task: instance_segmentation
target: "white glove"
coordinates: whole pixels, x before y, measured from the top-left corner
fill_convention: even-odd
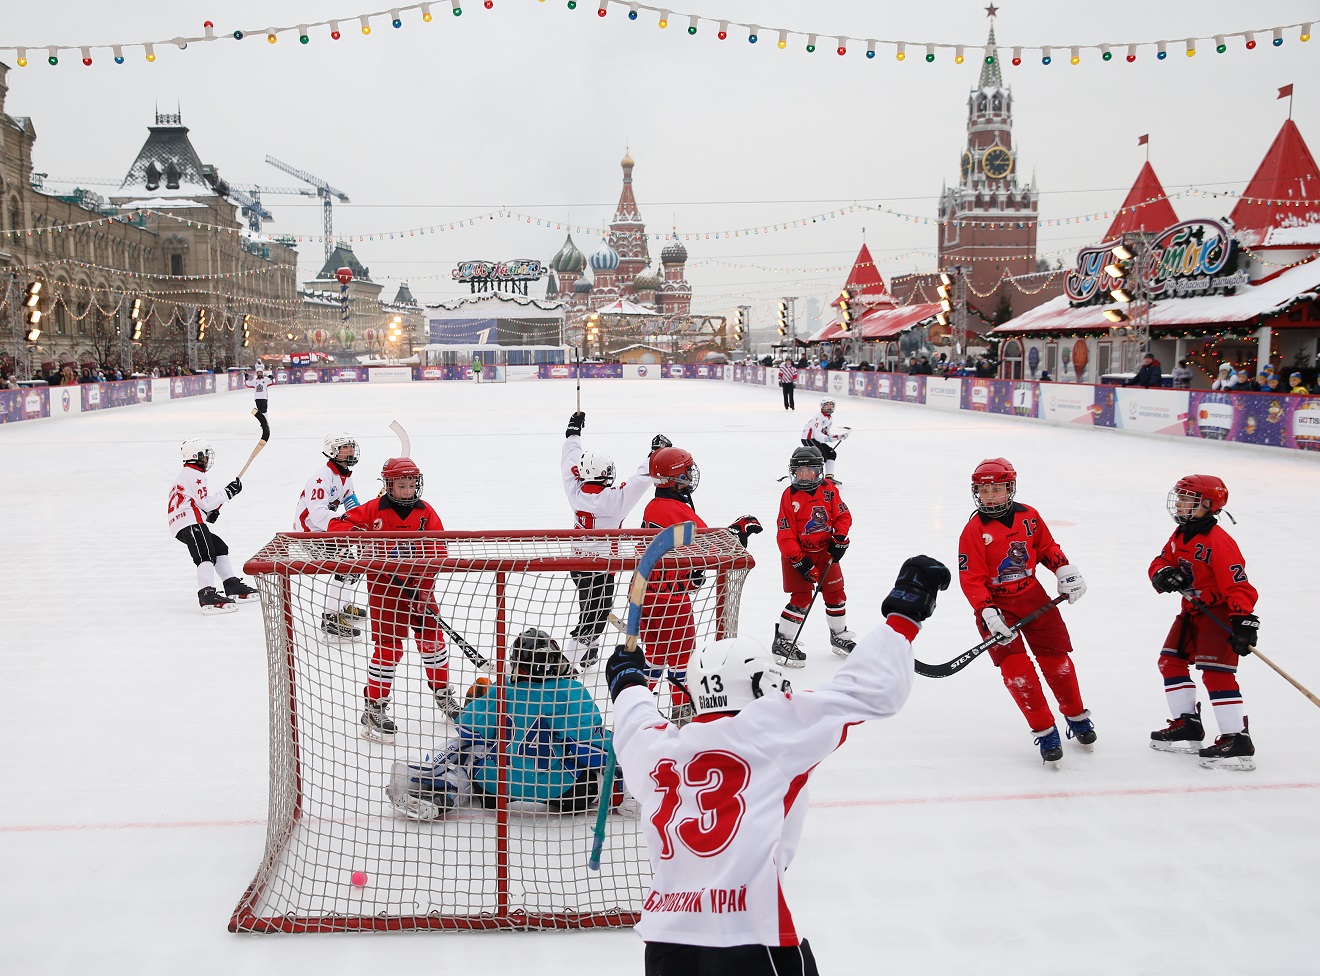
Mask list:
[[[1001,612],[996,607],[986,607],[981,613],[983,621],[991,636],[996,637],[1001,644],[1011,643],[1016,636],[1006,622]]]
[[[1074,604],[1084,595],[1087,589],[1085,581],[1079,572],[1070,565],[1064,565],[1056,571],[1059,595],[1067,597],[1069,604]]]

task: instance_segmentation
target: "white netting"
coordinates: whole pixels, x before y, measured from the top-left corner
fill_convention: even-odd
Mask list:
[[[510,742],[488,759],[499,771],[499,788],[486,806],[468,801],[441,820],[418,822],[398,813],[384,793],[394,766],[438,753],[456,730],[437,705],[411,630],[393,676],[389,713],[398,727],[393,744],[363,738],[364,691],[384,609],[369,605],[367,580],[409,582],[435,575],[435,605],[448,628],[449,681],[460,701],[479,674],[490,676],[501,708],[509,692],[506,663],[510,643],[527,627],[540,628],[564,645],[581,622],[580,592],[570,572],[609,573],[618,583],[608,610],[625,617],[629,576],[653,532],[563,532],[536,533],[280,534],[247,563],[245,571],[259,579],[267,637],[271,704],[271,792],[266,850],[256,876],[236,908],[229,927],[235,931],[331,931],[427,928],[576,928],[634,923],[651,878],[644,845],[627,803],[609,815],[600,872],[587,869],[598,807],[576,814],[553,814],[545,803],[511,800],[507,794]],[[657,647],[671,636],[695,645],[736,633],[742,584],[753,560],[726,529],[700,532],[692,545],[670,553],[656,568],[660,592],[644,606]],[[609,728],[610,706],[602,663],[623,635],[609,622],[600,636],[601,661],[580,676]],[[492,665],[482,671],[463,653],[456,633]],[[342,608],[348,603],[369,612],[359,624]],[[334,575],[362,574],[356,586]],[[326,623],[338,623],[340,634],[327,634]],[[701,585],[688,589],[695,569]]]

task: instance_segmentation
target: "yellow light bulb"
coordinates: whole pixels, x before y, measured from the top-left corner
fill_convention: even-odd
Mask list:
[[[268,43],[273,44],[277,43],[277,36],[274,32],[267,35]]]
[[[904,61],[906,56],[904,51],[898,51],[896,54],[896,60],[900,61]]]
[[[29,61],[25,58],[21,57],[17,59],[17,65],[20,67],[26,67]]]
[[[662,19],[658,21],[659,28],[663,29],[667,28],[668,24],[669,23],[667,19]]]

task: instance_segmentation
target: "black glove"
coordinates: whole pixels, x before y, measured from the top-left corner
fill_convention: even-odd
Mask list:
[[[702,569],[691,570],[690,577],[691,585],[694,590],[704,585],[706,578],[706,572]]]
[[[657,434],[653,439],[651,445],[651,454],[658,450],[672,446],[671,440],[662,434]]]
[[[1157,592],[1164,593],[1178,592],[1191,586],[1193,582],[1192,574],[1181,566],[1166,566],[1156,571],[1152,578],[1152,584]]]
[[[736,533],[742,546],[746,548],[750,536],[761,533],[764,528],[754,516],[747,515],[739,518],[728,527]]]
[[[846,553],[851,541],[845,536],[839,535],[835,535],[827,546],[828,551],[831,559],[834,563],[840,562]]]
[[[205,517],[208,523],[215,523],[220,518],[220,509],[218,508],[207,513]]]
[[[567,427],[565,437],[579,436],[585,425],[585,413],[581,411],[576,411],[571,416]]]
[[[342,499],[333,499],[327,506],[328,510],[333,512],[337,510],[340,506],[342,502]]]
[[[905,560],[892,589],[881,605],[882,615],[896,613],[918,622],[926,620],[934,611],[938,592],[948,588],[951,578],[948,568],[937,560],[925,555],[918,555]]]
[[[1250,654],[1257,641],[1260,622],[1258,617],[1254,614],[1230,615],[1231,630],[1230,643],[1235,653],[1242,657]]]
[[[227,498],[231,499],[240,493],[243,487],[239,479],[236,478],[226,485],[224,489]]]
[[[792,563],[793,568],[799,572],[803,577],[814,584],[816,581],[816,570],[813,561],[808,557],[804,555],[797,561]]]
[[[636,650],[628,651],[626,645],[617,645],[606,665],[605,670],[609,692],[612,700],[617,700],[618,695],[626,688],[633,686],[647,687],[647,663],[642,651]]]

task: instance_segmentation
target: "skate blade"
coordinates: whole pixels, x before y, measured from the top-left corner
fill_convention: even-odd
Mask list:
[[[1202,758],[1198,762],[1202,768],[1232,771],[1253,771],[1256,767],[1253,757],[1242,756],[1238,757]]]
[[[377,729],[368,728],[364,726],[361,733],[361,737],[367,740],[384,744],[392,744],[395,742],[397,733],[392,734],[381,731]]]
[[[1082,743],[1078,741],[1075,741],[1076,748],[1089,753],[1093,753],[1095,748],[1095,743]]]
[[[228,595],[228,598],[238,603],[260,603],[260,593],[246,595]]]
[[[782,667],[795,669],[799,669],[805,666],[805,660],[797,660],[785,658],[776,655],[774,658],[775,662]]]
[[[1173,754],[1192,755],[1198,755],[1201,745],[1196,743],[1185,745],[1180,742],[1167,742],[1156,740],[1150,740],[1150,747],[1154,750]]]
[[[1061,760],[1042,760],[1042,765],[1048,769],[1056,772],[1061,769]]]
[[[209,616],[214,615],[220,615],[235,612],[237,612],[237,604],[230,604],[221,607],[213,606],[209,606],[200,608],[201,614]]]
[[[846,659],[850,656],[852,650],[845,648],[839,647],[835,645],[831,645],[831,649],[836,656]]]

